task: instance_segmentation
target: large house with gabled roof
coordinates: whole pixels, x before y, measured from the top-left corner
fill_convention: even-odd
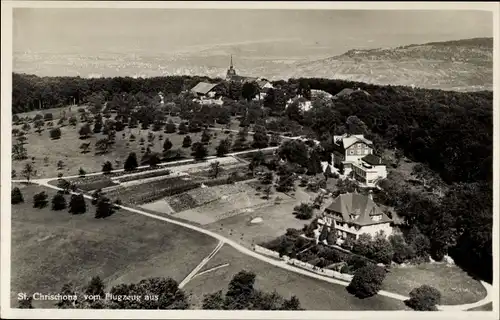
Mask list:
[[[347,174],[351,171],[352,167],[352,163],[357,162],[362,158],[368,155],[373,154],[373,143],[362,135],[353,135],[346,134],[339,136],[334,136],[333,140],[333,146],[332,161],[336,167],[343,167],[345,174]]]
[[[200,82],[190,90],[196,97],[193,101],[201,104],[202,105],[213,105],[211,104],[221,105],[223,104],[222,97],[215,98],[216,94],[215,90],[219,85],[219,83],[214,83]]]
[[[360,235],[365,233],[374,236],[382,232],[387,236],[393,234],[392,219],[374,201],[371,195],[366,195],[358,193],[348,193],[340,195],[334,199],[330,206],[326,208],[322,215],[318,220],[320,227],[325,226],[331,230],[334,229],[337,235],[337,243],[340,244],[350,238],[355,241]]]

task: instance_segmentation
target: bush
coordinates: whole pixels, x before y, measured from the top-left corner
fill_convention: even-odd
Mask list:
[[[44,192],[43,191],[39,193],[34,195],[33,200],[34,204],[33,205],[34,208],[38,208],[40,209],[46,207],[48,203],[47,198],[48,200],[48,195]]]
[[[165,126],[165,128],[164,132],[167,133],[175,133],[176,129],[176,125],[174,124],[172,120],[169,120]]]
[[[352,270],[357,270],[362,268],[368,265],[370,262],[366,259],[360,256],[356,255],[351,255],[346,262],[350,266]]]
[[[103,165],[102,170],[104,174],[109,174],[113,170],[112,163],[110,161],[106,161]]]
[[[51,121],[53,120],[53,116],[52,113],[46,113],[44,116],[44,120],[47,121]]]
[[[312,218],[313,214],[313,206],[308,204],[303,203],[295,207],[294,210],[293,214],[294,214],[296,218],[303,220],[307,220]]]
[[[78,173],[80,177],[84,177],[86,175],[86,171],[82,168],[80,166]]]
[[[183,148],[187,148],[191,146],[192,142],[191,138],[189,137],[191,136],[185,136],[183,140],[182,146]]]
[[[409,293],[410,299],[406,300],[405,303],[408,307],[418,311],[437,311],[437,305],[439,305],[441,300],[441,293],[435,288],[431,286],[426,285],[422,285],[421,287],[415,288]]]
[[[352,294],[361,299],[373,296],[381,289],[384,278],[385,280],[386,273],[385,269],[372,264],[366,266],[361,268],[356,271],[353,278],[347,288],[348,292]]]
[[[16,187],[12,189],[11,194],[11,204],[16,204],[24,202],[24,199],[22,194],[19,188],[17,187]]]
[[[60,128],[54,128],[50,130],[50,137],[53,139],[59,139],[61,136],[61,132]]]

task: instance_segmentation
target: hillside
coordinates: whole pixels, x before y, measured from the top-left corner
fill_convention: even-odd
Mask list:
[[[493,78],[493,38],[476,38],[463,40],[417,44],[392,48],[386,48],[363,50],[350,50],[341,55],[305,63],[298,63],[294,69],[283,75],[285,77],[319,77],[340,79],[385,85],[406,85],[427,88],[463,91],[492,90]]]

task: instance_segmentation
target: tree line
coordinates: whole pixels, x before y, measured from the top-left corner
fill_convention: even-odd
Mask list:
[[[86,285],[78,286],[73,283],[65,283],[59,293],[63,296],[75,298],[58,301],[55,306],[60,309],[165,309],[184,310],[190,308],[189,298],[174,279],[160,277],[143,279],[137,283],[115,285],[106,292],[106,287],[100,276],[94,276]],[[302,310],[299,299],[295,295],[287,299],[275,291],[267,292],[254,288],[256,275],[252,272],[243,270],[233,276],[225,293],[221,290],[211,294],[206,294],[203,298],[202,309],[229,310]],[[32,297],[28,296],[25,300],[20,300],[18,307],[25,309],[34,308]],[[120,299],[125,296],[129,299]]]

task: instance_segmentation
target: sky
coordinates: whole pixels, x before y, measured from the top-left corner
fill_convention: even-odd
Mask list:
[[[347,49],[356,48],[396,46],[415,43],[493,36],[492,13],[477,11],[407,11],[367,10],[363,11],[331,10],[282,10],[188,9],[63,9],[18,8],[14,10],[13,52],[78,52],[90,54],[109,52],[130,53],[144,51],[167,53],[219,45],[252,42],[266,42],[275,43],[293,41],[332,49],[332,53],[340,54]]]

